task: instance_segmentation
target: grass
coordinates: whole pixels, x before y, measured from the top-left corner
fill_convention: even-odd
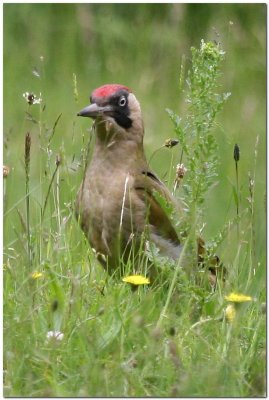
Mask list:
[[[206,235],[209,250],[218,253],[229,272],[224,286],[220,281],[214,291],[201,269],[190,275],[180,268],[169,267],[166,260],[157,257],[156,261],[164,271],[164,281],[153,285],[144,285],[135,290],[116,276],[108,276],[98,264],[74,217],[73,203],[92,145],[87,130],[59,111],[51,112],[50,94],[43,90],[45,85],[43,78],[36,81],[36,94],[42,92],[43,100],[41,104],[25,105],[25,119],[18,122],[27,147],[6,145],[6,156],[9,161],[22,160],[20,171],[10,171],[4,182],[4,232],[5,236],[4,261],[4,396],[47,397],[123,397],[155,396],[162,397],[257,397],[265,395],[266,344],[264,303],[266,299],[265,276],[265,247],[262,230],[257,222],[264,217],[259,203],[262,195],[257,171],[261,171],[260,129],[255,132],[254,145],[249,152],[251,161],[247,169],[244,157],[244,144],[239,144],[241,152],[235,169],[233,155],[233,140],[228,157],[232,172],[226,180],[224,173],[216,166],[219,177],[208,183],[190,219],[184,225],[190,228],[190,221],[197,221],[197,229]],[[218,178],[231,197],[229,212],[223,211],[221,224],[215,208],[212,220],[207,205],[222,200],[213,189]],[[236,316],[232,324],[224,317],[228,302],[224,297],[234,291],[252,296],[253,301],[236,305]],[[183,154],[176,147],[159,151],[152,160],[158,163],[164,150],[168,152],[171,164],[165,171],[171,191],[174,185],[174,167]],[[78,73],[70,79],[69,88],[73,93],[74,111],[79,98],[77,82],[81,78]],[[211,233],[203,224],[217,218],[217,225]],[[181,183],[176,191],[176,195],[188,201]],[[62,338],[46,338],[49,331],[64,333]],[[63,117],[67,118],[71,129],[65,137]],[[222,142],[217,151],[222,166]],[[198,168],[202,159],[200,154],[192,173]],[[47,72],[43,60],[39,71]],[[182,181],[189,183],[187,172]],[[183,163],[189,161],[184,152]],[[227,113],[224,104],[223,115]]]

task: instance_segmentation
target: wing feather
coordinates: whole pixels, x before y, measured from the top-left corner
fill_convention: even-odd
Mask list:
[[[180,241],[173,225],[168,216],[160,204],[154,196],[155,191],[170,203],[175,204],[173,199],[169,192],[160,180],[150,171],[141,171],[143,172],[135,177],[134,187],[139,198],[144,201],[148,209],[148,215],[147,215],[149,224],[153,227],[154,233],[155,234],[159,235],[175,244],[176,245],[180,245]]]

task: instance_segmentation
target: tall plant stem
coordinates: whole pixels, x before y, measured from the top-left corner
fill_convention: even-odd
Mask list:
[[[30,225],[30,192],[29,188],[30,174],[30,158],[31,140],[31,136],[29,132],[28,131],[25,137],[25,186],[26,198],[25,196],[26,204],[26,219],[27,241],[27,246],[28,256],[29,266],[31,266],[32,259],[31,250],[31,246]]]
[[[234,149],[235,170],[236,174],[236,204],[237,222],[237,237],[239,241],[239,234],[240,230],[239,223],[239,201],[240,197],[239,188],[239,181],[238,166],[238,162],[240,158],[240,150],[238,144],[235,144]]]

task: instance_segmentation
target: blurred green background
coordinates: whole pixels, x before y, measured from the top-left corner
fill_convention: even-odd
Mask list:
[[[11,210],[6,217],[6,245],[17,238],[14,229],[20,222],[14,204],[24,213],[23,197],[25,192],[24,179],[24,135],[29,130],[32,135],[31,164],[31,188],[35,187],[40,181],[39,159],[42,152],[38,138],[41,124],[27,120],[25,112],[29,109],[22,93],[27,92],[41,93],[46,109],[40,114],[39,105],[32,106],[30,111],[34,119],[41,121],[43,133],[52,128],[58,116],[62,113],[52,141],[52,160],[61,148],[70,166],[70,176],[62,175],[61,202],[71,202],[74,198],[81,179],[82,170],[74,167],[79,159],[91,121],[75,117],[77,111],[88,104],[88,97],[93,89],[105,83],[121,83],[132,88],[142,106],[146,129],[145,146],[148,157],[168,138],[174,136],[173,127],[164,108],[170,108],[183,117],[184,111],[184,94],[179,88],[180,65],[184,54],[186,58],[186,70],[189,65],[191,46],[199,47],[201,39],[219,41],[226,53],[220,91],[233,93],[221,114],[215,132],[219,146],[220,163],[218,184],[209,192],[205,219],[207,223],[204,236],[212,237],[235,213],[231,182],[235,184],[233,149],[235,142],[240,146],[239,178],[241,191],[241,210],[247,207],[248,187],[248,172],[254,172],[254,149],[258,134],[259,138],[255,183],[255,221],[257,233],[256,249],[259,254],[265,255],[265,239],[266,219],[265,215],[266,173],[266,4],[4,4],[4,162],[12,169],[6,184],[6,211]],[[153,158],[151,165],[160,177],[164,176],[170,165],[172,151],[175,165],[181,151],[177,147],[171,151],[165,148]],[[74,73],[77,79],[78,101],[74,95]],[[38,71],[38,77],[32,71]]]

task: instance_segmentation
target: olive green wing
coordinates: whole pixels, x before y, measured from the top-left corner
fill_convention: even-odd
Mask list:
[[[134,187],[137,195],[145,202],[147,209],[147,214],[148,222],[154,229],[154,233],[171,242],[176,245],[180,245],[180,241],[175,229],[168,215],[168,208],[172,209],[175,205],[175,201],[165,186],[151,171],[147,170],[148,171],[143,171],[135,176]]]

